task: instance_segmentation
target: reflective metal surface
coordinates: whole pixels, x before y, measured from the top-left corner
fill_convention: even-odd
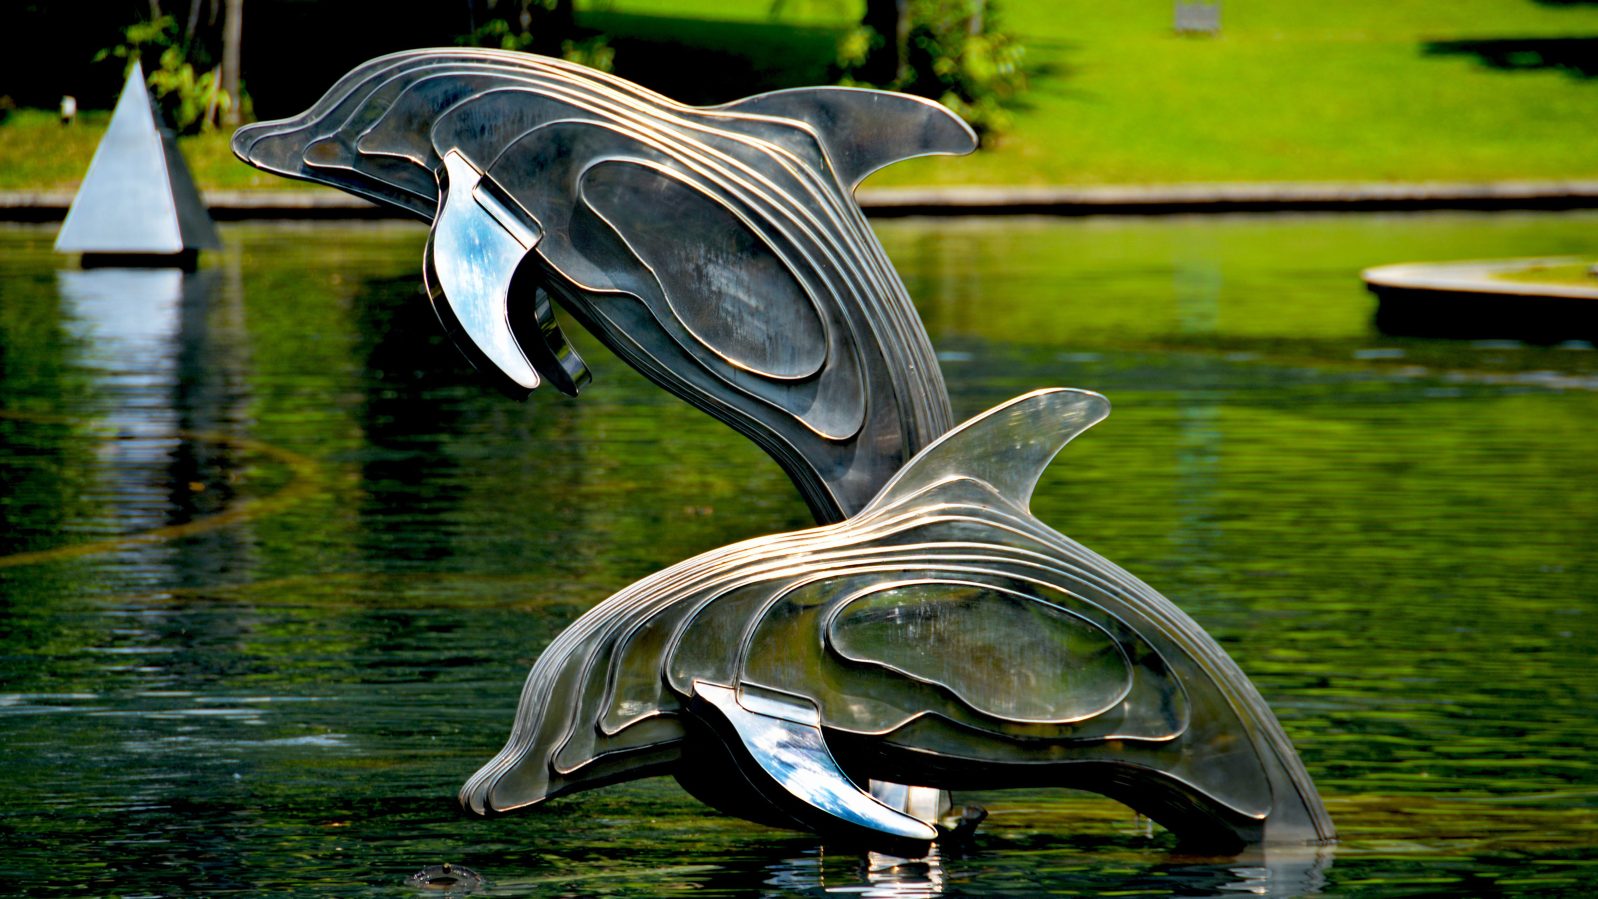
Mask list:
[[[903,462],[952,424],[941,372],[907,293],[851,196],[865,175],[896,160],[928,154],[970,152],[976,138],[960,119],[936,103],[888,92],[826,87],[781,91],[711,108],[686,107],[631,83],[563,61],[510,52],[453,48],[400,53],[369,62],[350,73],[301,117],[242,128],[232,143],[240,158],[267,171],[335,186],[433,221],[425,266],[436,309],[464,352],[504,390],[521,395],[547,381],[572,394],[587,380],[587,368],[570,350],[543,297],[546,293],[618,355],[652,380],[753,439],[788,472],[820,521],[835,521],[859,509]]]
[[[125,256],[149,255],[168,256],[220,247],[212,220],[191,179],[172,133],[158,123],[138,62],[133,64],[107,130],[57,237],[56,251]]]
[[[836,87],[777,92],[710,109],[687,108],[628,83],[555,60],[487,50],[429,50],[388,56],[357,68],[302,117],[240,129],[234,152],[260,168],[340,187],[432,219],[424,269],[433,306],[462,351],[508,393],[524,396],[546,380],[574,395],[589,377],[551,313],[550,297],[648,378],[747,435],[783,465],[818,519],[833,526],[751,540],[689,560],[625,589],[578,619],[545,650],[528,677],[510,742],[461,789],[462,804],[486,814],[621,780],[669,772],[704,801],[742,816],[918,855],[937,835],[949,788],[1079,785],[1131,803],[1192,841],[1224,846],[1330,840],[1331,824],[1290,743],[1247,679],[1193,621],[1136,579],[1041,524],[1026,509],[1036,478],[1064,443],[1108,413],[1101,396],[1047,390],[1004,404],[954,431],[939,366],[911,302],[850,194],[864,175],[899,158],[973,149],[972,132],[943,107],[901,95]]]
[[[768,775],[741,782],[770,806],[763,817],[736,803],[731,810],[766,820],[790,819],[821,834],[902,842],[914,831],[863,813],[871,800],[856,785],[878,778],[954,789],[1060,785],[1092,790],[1126,802],[1194,843],[1233,847],[1255,842],[1306,843],[1332,839],[1332,823],[1290,743],[1253,686],[1219,646],[1173,604],[1125,571],[1042,524],[1026,508],[1039,474],[1064,444],[1108,414],[1108,403],[1097,394],[1057,388],[1026,395],[980,415],[920,452],[859,514],[841,524],[751,540],[690,559],[622,590],[578,619],[542,654],[527,680],[510,742],[462,788],[461,801],[479,812],[504,811],[639,774],[676,772],[687,788],[713,804],[726,805],[727,758]],[[705,733],[720,734],[727,745],[706,747]]]

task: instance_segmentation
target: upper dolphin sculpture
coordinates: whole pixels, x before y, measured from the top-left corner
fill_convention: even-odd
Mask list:
[[[929,341],[904,287],[853,200],[852,191],[865,175],[900,158],[974,150],[975,136],[959,117],[933,102],[895,93],[832,86],[778,91],[707,109],[682,105],[621,79],[557,59],[493,50],[451,48],[404,52],[373,60],[351,71],[300,117],[242,127],[232,139],[235,154],[261,169],[340,188],[433,221],[424,268],[434,307],[462,350],[505,390],[523,395],[545,381],[574,395],[589,375],[553,317],[550,297],[649,379],[738,429],[772,455],[793,479],[819,521],[836,521],[858,510],[904,461],[952,425],[946,390]]]
[[[937,835],[928,822],[877,801],[858,786],[875,777],[951,789],[1055,785],[1083,788],[1122,800],[1193,843],[1222,846],[1328,841],[1334,833],[1317,791],[1272,712],[1229,656],[1176,606],[1130,574],[1035,519],[1027,506],[1040,473],[1067,441],[1108,415],[1108,401],[1094,393],[1054,388],[1022,396],[976,417],[919,452],[860,513],[839,524],[746,541],[695,557],[635,583],[584,613],[542,653],[527,680],[507,746],[461,789],[462,803],[479,812],[503,811],[632,777],[671,772],[698,797],[748,818],[866,841],[904,854]]]

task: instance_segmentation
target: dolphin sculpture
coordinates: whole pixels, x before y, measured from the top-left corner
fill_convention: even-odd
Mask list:
[[[828,86],[778,91],[711,108],[687,107],[621,79],[557,59],[504,51],[452,48],[404,52],[375,59],[349,72],[303,115],[239,128],[231,146],[240,159],[265,170],[343,189],[432,222],[423,269],[434,308],[461,350],[502,389],[521,397],[545,382],[574,396],[590,376],[553,315],[557,304],[646,377],[753,439],[789,473],[819,521],[836,521],[858,510],[911,455],[952,426],[947,393],[927,335],[901,282],[851,196],[865,175],[901,158],[971,152],[977,141],[966,123],[935,102],[890,92]]]
[[[978,416],[918,452],[860,512],[841,523],[745,541],[692,558],[635,583],[584,613],[546,649],[530,671],[508,744],[462,788],[461,802],[477,812],[502,812],[629,778],[668,773],[705,801],[753,819],[912,854],[938,835],[929,822],[879,801],[859,785],[880,778],[950,789],[1059,785],[1091,790],[1125,802],[1193,843],[1227,849],[1255,843],[1317,843],[1333,838],[1332,824],[1291,743],[1258,692],[1220,646],[1175,605],[1127,572],[1038,521],[1027,508],[1039,475],[1065,443],[1109,414],[1105,398],[1085,391],[1052,388],[1022,396]]]

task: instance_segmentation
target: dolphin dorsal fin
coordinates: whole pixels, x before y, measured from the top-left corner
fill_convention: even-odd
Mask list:
[[[969,478],[989,484],[1001,495],[1026,510],[1039,477],[1059,451],[1072,439],[1109,415],[1109,401],[1099,393],[1067,388],[1047,388],[1020,396],[966,421],[917,453],[881,490],[861,514],[887,507],[941,482],[957,478]]]
[[[785,118],[804,122],[813,128],[842,183],[851,191],[869,174],[897,161],[929,155],[965,155],[977,148],[977,136],[959,116],[937,102],[906,94],[862,88],[823,86],[782,90],[753,96],[715,108],[719,111]]]

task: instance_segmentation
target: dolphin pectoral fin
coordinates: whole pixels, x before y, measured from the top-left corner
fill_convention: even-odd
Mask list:
[[[727,740],[744,773],[769,802],[818,833],[901,847],[907,844],[927,844],[937,837],[935,827],[886,805],[859,788],[842,770],[826,745],[815,708],[779,700],[746,690],[742,698],[735,688],[695,680],[695,698]]]
[[[508,288],[517,267],[539,236],[511,215],[495,215],[507,211],[478,199],[482,173],[462,155],[453,151],[445,156],[439,212],[429,236],[425,259],[425,279],[436,313],[457,345],[481,371],[509,393],[525,395],[541,384],[541,379],[515,339],[508,317]]]
[[[522,286],[523,262],[542,237],[542,231],[518,205],[464,155],[452,150],[445,154],[440,187],[440,208],[429,237],[424,263],[427,286],[435,311],[456,344],[478,369],[513,396],[524,397],[546,380],[570,396],[589,380],[586,365],[569,344],[555,320],[548,296],[535,285]]]
[[[541,376],[564,395],[575,397],[591,379],[591,374],[583,359],[570,344],[555,318],[551,297],[542,287],[532,287],[530,302],[514,302],[511,307],[511,327],[526,355]],[[521,297],[526,291],[514,282],[511,288],[511,297]]]
[[[753,96],[716,108],[721,111],[787,118],[804,122],[813,127],[842,183],[851,191],[870,173],[896,162],[927,155],[966,155],[977,148],[976,133],[957,115],[937,102],[906,94],[862,88],[827,86],[789,89]]]

